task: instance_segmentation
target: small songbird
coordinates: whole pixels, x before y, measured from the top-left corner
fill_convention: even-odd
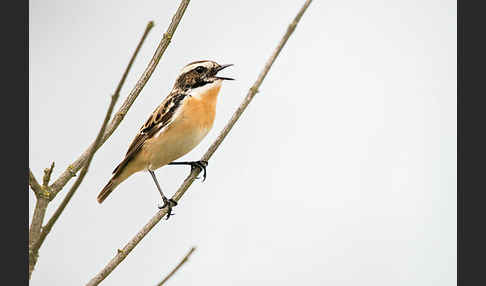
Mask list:
[[[137,172],[147,170],[153,179],[164,203],[159,209],[168,207],[167,219],[171,214],[172,207],[178,204],[165,196],[156,178],[154,171],[159,168],[166,165],[189,165],[193,168],[200,168],[203,173],[203,181],[206,176],[207,161],[172,162],[190,151],[201,142],[211,129],[214,121],[217,99],[223,80],[234,80],[230,78],[217,76],[218,72],[231,65],[220,65],[213,61],[205,60],[190,63],[183,68],[177,78],[172,90],[168,95],[149,117],[131,143],[124,159],[113,171],[113,176],[97,197],[97,202],[102,203],[117,186],[133,174]]]

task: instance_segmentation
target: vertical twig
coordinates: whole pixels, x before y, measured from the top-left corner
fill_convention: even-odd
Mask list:
[[[217,149],[257,92],[266,75],[285,44],[295,29],[302,16],[312,1],[313,0],[307,0],[299,11],[297,15],[288,27],[287,31],[282,38],[253,85],[250,89],[247,95],[218,137],[203,156],[202,159],[207,161]],[[92,286],[97,285],[107,277],[128,255],[150,231],[167,213],[167,207],[157,212],[127,244],[109,261],[107,265],[85,285]],[[184,181],[171,199],[179,201],[201,170],[194,167],[189,176]]]

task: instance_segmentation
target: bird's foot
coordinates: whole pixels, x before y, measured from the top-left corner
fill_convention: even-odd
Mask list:
[[[206,178],[206,167],[208,166],[208,162],[203,160],[199,160],[201,161],[196,161],[190,162],[191,164],[191,172],[193,168],[199,168],[203,173],[203,179],[202,181],[204,182]],[[198,179],[201,177],[195,177]]]
[[[169,219],[171,215],[176,215],[172,213],[172,207],[178,206],[176,201],[172,199],[168,199],[164,197],[163,196],[163,201],[164,203],[161,207],[159,204],[158,208],[160,209],[164,209],[163,208],[167,207],[167,215],[166,220],[168,220]]]

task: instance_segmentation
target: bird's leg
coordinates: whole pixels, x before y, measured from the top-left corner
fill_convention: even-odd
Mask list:
[[[203,182],[205,181],[206,177],[206,167],[208,166],[208,162],[203,160],[198,161],[180,162],[172,162],[167,165],[190,165],[191,167],[191,172],[193,168],[199,168],[203,173]]]
[[[168,208],[167,213],[167,220],[172,214],[172,207],[176,206],[177,204],[177,202],[172,199],[167,199],[167,198],[163,193],[159,184],[156,178],[154,171],[150,170],[149,171],[156,185],[158,190],[162,197],[163,203],[164,203],[161,207],[159,204],[158,208],[161,209],[165,208],[166,207]]]

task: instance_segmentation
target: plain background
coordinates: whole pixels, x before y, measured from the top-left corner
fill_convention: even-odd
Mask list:
[[[209,163],[207,181],[196,181],[175,209],[176,215],[167,221],[161,221],[114,272],[104,281],[102,285],[156,285],[194,244],[197,248],[190,260],[168,283],[172,285],[456,285],[456,61],[456,1],[356,1],[314,1],[280,55],[255,98]],[[304,1],[204,1],[192,0],[171,43],[156,70],[118,129],[96,154],[87,177],[42,247],[31,285],[82,285],[92,278],[156,212],[160,197],[148,173],[139,173],[127,180],[100,206],[95,197],[109,179],[112,170],[123,157],[131,140],[152,111],[169,92],[180,69],[189,62],[202,59],[235,64],[223,73],[238,80],[224,83],[220,94],[214,127],[203,142],[181,160],[197,160],[205,152],[241,101],[291,21]],[[180,1],[30,1],[29,32],[29,165],[38,178],[52,161],[57,162],[53,178],[57,177],[94,139],[117,83],[148,21],[156,22],[128,77],[118,105],[123,101],[145,68]],[[157,175],[164,188],[171,196],[190,170],[186,167],[172,166],[159,169]],[[66,188],[47,211],[48,218],[60,202]],[[36,197],[31,192],[29,200],[31,217]]]

